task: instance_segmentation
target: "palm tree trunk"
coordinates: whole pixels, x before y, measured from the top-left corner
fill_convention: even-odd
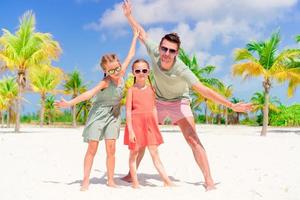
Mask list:
[[[204,107],[205,115],[205,123],[208,124],[208,119],[207,106],[207,101],[205,98],[205,109]]]
[[[228,123],[228,109],[229,108],[225,107],[225,124],[227,127]]]
[[[44,121],[45,106],[45,98],[46,100],[45,94],[41,94],[41,104],[40,119],[40,127],[43,127]]]
[[[217,119],[218,125],[221,125],[221,117],[222,119],[221,112],[221,105],[218,106],[218,111],[219,113],[217,115]]]
[[[4,111],[2,111],[0,112],[1,114],[1,120],[2,118],[1,123],[1,128],[4,128]]]
[[[239,124],[239,120],[240,114],[241,113],[237,112],[236,123],[237,124]]]
[[[7,110],[7,128],[10,128],[10,105]]]
[[[261,133],[261,136],[266,136],[267,132],[268,123],[269,117],[268,118],[269,111],[268,106],[269,108],[269,93],[271,85],[270,81],[271,80],[267,79],[263,82],[263,86],[265,91],[265,101],[263,111],[263,125]]]
[[[17,81],[18,87],[18,93],[16,101],[16,119],[15,128],[15,132],[20,132],[20,120],[21,104],[22,90],[23,84],[23,80],[25,80],[25,72],[21,70],[19,70],[18,73]]]
[[[75,104],[72,108],[72,117],[73,115],[72,125],[75,129],[76,125],[76,106]]]

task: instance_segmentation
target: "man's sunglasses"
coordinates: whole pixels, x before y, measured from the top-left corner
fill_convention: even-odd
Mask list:
[[[178,52],[176,51],[178,50],[169,48],[162,46],[160,46],[160,48],[163,53],[167,53],[169,51],[170,54],[175,54]]]
[[[144,69],[140,70],[141,69],[137,69],[133,71],[136,73],[134,74],[140,74],[141,72],[145,74],[148,73],[148,69]]]
[[[119,66],[113,69],[108,70],[107,73],[110,75],[112,75],[116,73],[116,72],[120,72],[121,70],[121,66]]]

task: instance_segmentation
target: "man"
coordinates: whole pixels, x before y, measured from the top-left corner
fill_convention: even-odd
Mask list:
[[[164,120],[166,116],[170,117],[173,123],[176,123],[180,128],[185,139],[191,148],[195,160],[202,172],[204,177],[206,190],[215,189],[215,184],[212,178],[206,153],[197,135],[194,119],[190,106],[189,90],[192,89],[206,98],[230,108],[237,112],[245,112],[251,109],[252,105],[243,103],[234,104],[229,101],[211,89],[203,85],[186,65],[180,60],[177,57],[181,42],[180,39],[176,33],[171,33],[164,36],[161,40],[159,45],[153,42],[148,36],[143,28],[135,19],[132,15],[130,2],[125,0],[123,6],[123,12],[132,28],[140,31],[139,39],[145,46],[152,62],[152,69],[154,77],[154,81],[153,86],[156,92],[156,104],[158,112],[158,119],[160,123]],[[138,166],[144,154],[142,149],[137,161]],[[122,179],[130,182],[130,173]]]

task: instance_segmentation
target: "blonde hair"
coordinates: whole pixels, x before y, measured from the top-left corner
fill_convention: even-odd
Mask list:
[[[118,55],[111,53],[113,54],[107,54],[102,56],[100,63],[101,68],[104,70],[105,70],[105,67],[108,63],[118,61],[116,62],[120,62],[117,56]],[[104,73],[104,77],[106,77],[106,73]]]

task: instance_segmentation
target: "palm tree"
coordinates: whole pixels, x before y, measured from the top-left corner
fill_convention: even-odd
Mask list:
[[[265,103],[263,113],[263,125],[261,133],[261,136],[266,136],[268,123],[269,93],[272,85],[272,81],[275,80],[281,83],[287,81],[289,82],[288,91],[288,97],[292,96],[297,86],[300,82],[300,67],[292,64],[294,60],[299,59],[300,55],[300,49],[287,49],[282,51],[281,53],[277,54],[277,49],[280,41],[280,37],[278,32],[272,34],[271,38],[267,40],[262,42],[258,42],[254,41],[248,44],[245,49],[237,49],[235,52],[235,61],[239,61],[246,60],[246,62],[235,64],[233,67],[233,74],[236,75],[242,76],[245,78],[255,76],[263,76],[263,85],[265,97]],[[257,58],[251,53],[257,53],[258,57]]]
[[[129,73],[126,80],[125,81],[125,85],[122,99],[121,101],[121,105],[125,105],[126,104],[126,100],[128,89],[133,86],[134,82],[134,77],[132,73]]]
[[[197,61],[197,59],[194,55],[191,59],[189,56],[183,49],[180,49],[179,54],[179,58],[185,65],[189,67],[189,68],[196,76],[199,80],[201,82],[208,87],[215,89],[222,86],[222,82],[215,78],[207,78],[206,76],[210,75],[215,69],[217,67],[210,65],[203,67],[199,67],[199,65]],[[205,103],[205,107],[204,109],[206,121],[206,125],[208,122],[208,113],[207,115],[209,104],[211,108],[213,107],[211,105],[214,103],[203,97],[201,94],[193,92],[191,96],[197,99],[193,100],[192,101],[193,105],[192,106],[193,109],[197,109],[197,107],[203,102]]]
[[[46,65],[45,65],[38,68],[34,68],[29,71],[30,84],[33,91],[39,93],[41,97],[41,101],[40,120],[40,125],[42,128],[44,121],[45,105],[47,92],[48,93],[56,93],[59,91],[55,89],[62,80],[63,78],[63,72],[58,68],[53,67]]]
[[[26,73],[29,68],[35,68],[43,64],[49,64],[52,59],[57,59],[61,51],[59,43],[53,40],[51,35],[47,33],[41,33],[35,31],[35,17],[32,11],[28,11],[21,17],[20,22],[19,29],[13,34],[7,30],[3,28],[3,34],[0,38],[0,44],[3,48],[0,49],[0,60],[3,60],[8,68],[12,71],[16,71],[17,73],[18,94],[16,110],[16,120],[15,131],[18,132],[20,131],[20,121],[21,103],[21,99],[22,93],[26,85]]]
[[[296,37],[296,41],[300,43],[300,35],[297,35]]]
[[[253,105],[253,110],[254,112],[261,111],[262,115],[263,114],[263,110],[265,103],[265,96],[264,92],[256,92],[251,99],[251,101]],[[281,103],[278,98],[274,97],[270,97],[269,104],[269,110],[271,110],[277,112],[279,111],[278,107]]]
[[[9,129],[10,125],[10,111],[13,106],[15,100],[17,99],[18,95],[18,87],[16,83],[15,78],[11,77],[5,77],[0,83],[0,96],[4,97],[3,98],[3,102],[7,101],[7,126]]]
[[[218,92],[221,93],[224,97],[229,98],[232,96],[233,92],[232,85],[227,86],[223,84],[218,88]],[[228,108],[225,106],[223,106],[225,121],[225,125],[228,125]],[[220,122],[219,123],[220,125]]]
[[[49,123],[53,122],[54,118],[56,115],[61,113],[61,111],[54,105],[55,101],[55,96],[53,95],[48,95],[46,96],[45,105],[45,120],[47,120],[47,124],[51,124]]]
[[[8,105],[8,101],[5,97],[0,94],[0,113],[1,121],[1,125],[2,129],[4,127],[5,111],[7,109]]]
[[[92,102],[89,100],[85,100],[87,101],[80,102],[78,105],[78,110],[76,114],[76,119],[79,120],[80,118],[81,116],[84,122],[87,120],[88,116],[88,114],[92,105]]]
[[[236,113],[231,109],[228,110],[232,113],[233,118],[233,122],[234,124],[238,124],[239,122],[240,114],[241,113],[237,112]],[[231,98],[231,102],[235,104],[236,104],[243,101],[243,100],[240,99],[236,97],[232,97],[234,98]],[[234,112],[236,115],[236,117],[234,117]]]
[[[7,69],[7,67],[4,62],[0,60],[0,73],[2,73],[6,71]]]
[[[86,91],[87,86],[83,84],[83,80],[79,71],[77,70],[76,70],[66,76],[68,76],[68,77],[64,85],[65,91],[67,94],[71,94],[73,99],[74,98],[76,97],[80,94],[85,91]],[[71,107],[72,111],[72,119],[73,117],[72,123],[73,127],[76,127],[76,105],[75,105]]]

